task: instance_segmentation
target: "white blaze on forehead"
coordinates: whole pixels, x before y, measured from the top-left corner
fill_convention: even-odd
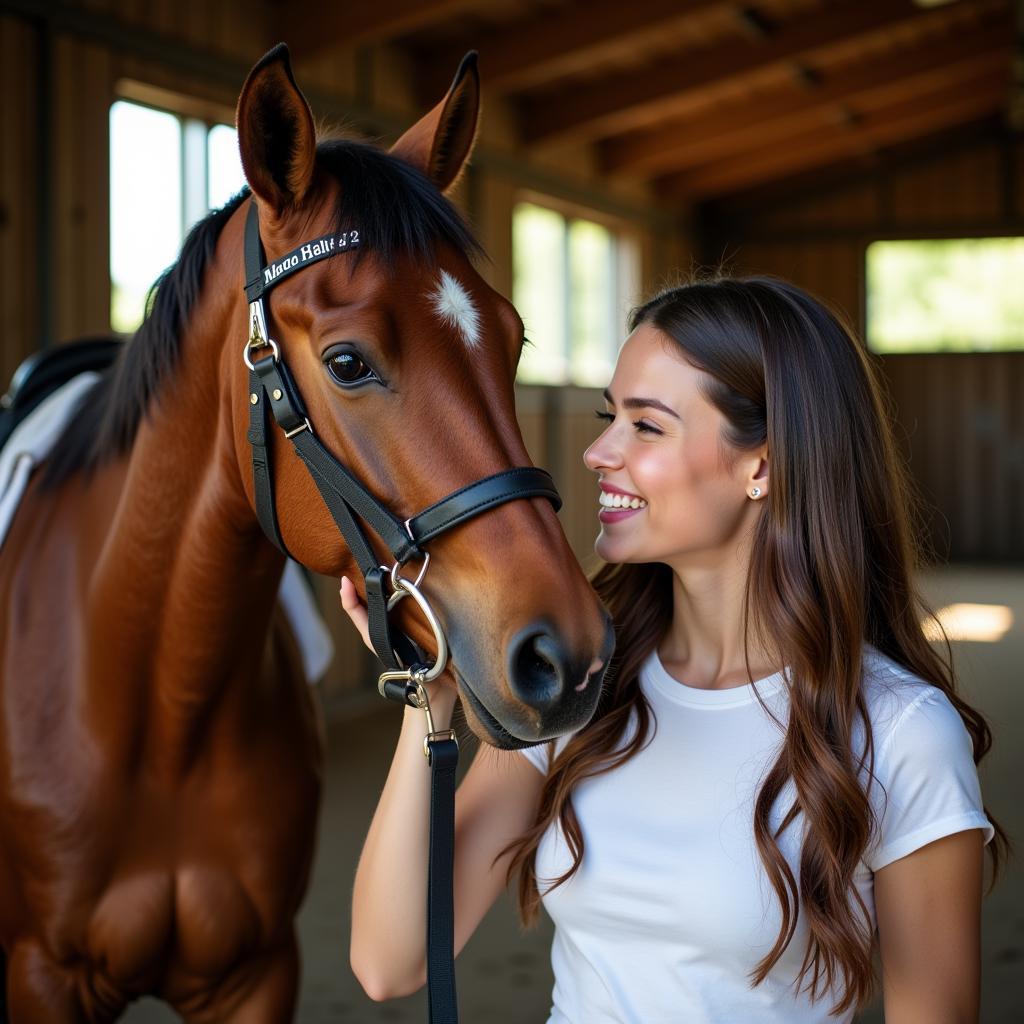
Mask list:
[[[438,315],[446,324],[457,329],[468,347],[475,348],[480,342],[480,317],[471,297],[462,284],[446,271],[441,270],[439,283],[429,296]]]

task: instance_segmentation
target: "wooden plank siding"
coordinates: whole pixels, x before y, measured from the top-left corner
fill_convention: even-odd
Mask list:
[[[39,140],[37,130],[39,94],[36,86],[39,40],[32,26],[17,19],[0,17],[0,117],[0,136],[5,142],[0,148],[0,318],[0,392],[4,389],[11,372],[25,355],[38,348],[42,329],[39,319],[38,283],[40,250],[37,231],[40,194]]]
[[[65,37],[55,39],[53,69],[54,118],[51,147],[55,171],[54,224],[55,278],[53,284],[56,341],[62,341],[85,334],[109,332],[110,327],[108,131],[109,108],[114,99],[110,54],[106,49]]]
[[[924,502],[924,526],[935,555],[940,559],[988,561],[1024,560],[1024,417],[1021,413],[1024,390],[1024,352],[1001,353],[953,353],[918,355],[888,355],[880,360],[894,400],[899,435],[920,495]]]
[[[790,279],[844,312],[862,337],[865,330],[865,249],[876,239],[1024,234],[1024,147],[995,124],[984,135],[951,140],[948,146],[858,176],[854,167],[845,181],[828,188],[808,183],[805,191],[764,190],[711,205],[704,219],[703,252],[731,254],[730,270],[741,273],[771,273]],[[879,360],[889,385],[899,428],[914,480],[925,503],[925,535],[938,559],[993,561],[1024,559],[1024,356],[1024,352],[887,355]]]

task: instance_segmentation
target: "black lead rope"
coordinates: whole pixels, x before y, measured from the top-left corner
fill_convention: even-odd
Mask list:
[[[561,500],[549,474],[535,467],[516,467],[466,485],[404,522],[383,506],[317,438],[295,382],[269,332],[264,297],[273,286],[291,274],[325,258],[350,251],[364,242],[357,228],[313,239],[267,265],[260,237],[256,202],[251,199],[245,229],[245,289],[249,305],[249,333],[244,353],[249,372],[250,419],[248,437],[251,444],[256,513],[265,535],[287,556],[276,513],[271,439],[268,432],[271,415],[302,459],[364,577],[371,643],[387,669],[377,684],[384,697],[425,710],[429,729],[424,746],[431,770],[431,795],[427,906],[427,981],[430,1024],[458,1024],[454,961],[453,865],[454,861],[454,797],[458,747],[452,730],[434,731],[424,684],[442,672],[448,649],[441,628],[416,584],[399,575],[399,569],[414,559],[427,559],[423,546],[436,537],[470,519],[510,500],[543,497],[560,509]],[[433,630],[439,648],[434,666],[424,665],[424,656],[408,636],[390,626],[389,609],[403,596],[413,596]],[[395,563],[391,569],[382,565],[361,524],[365,523],[387,547]]]
[[[458,745],[454,738],[440,737],[426,740],[431,771],[431,788],[427,895],[427,947],[428,1019],[431,1024],[457,1024],[458,1016],[454,959],[454,862],[455,778],[458,759]]]

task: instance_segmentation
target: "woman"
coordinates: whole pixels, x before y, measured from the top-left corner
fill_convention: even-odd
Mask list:
[[[872,364],[850,332],[821,304],[792,285],[766,278],[701,282],[668,291],[635,311],[600,417],[607,427],[583,456],[601,486],[597,552],[607,564],[593,582],[616,620],[617,651],[595,719],[574,736],[516,753],[480,752],[457,795],[456,949],[460,949],[509,878],[518,873],[520,912],[531,921],[542,901],[555,922],[553,1022],[847,1022],[871,994],[873,941],[878,937],[887,1023],[977,1021],[979,993],[979,920],[985,843],[996,867],[1007,843],[982,806],[975,765],[991,742],[983,719],[955,695],[952,672],[925,641],[911,575],[915,563],[907,487]],[[428,782],[422,754],[422,715],[410,709],[357,873],[353,905],[352,967],[372,998],[404,995],[422,985]],[[342,581],[342,604],[365,634],[365,615],[350,583]],[[433,695],[435,718],[448,719],[455,697],[443,688]]]

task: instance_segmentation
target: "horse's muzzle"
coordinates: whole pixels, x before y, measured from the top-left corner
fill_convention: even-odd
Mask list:
[[[459,675],[459,685],[466,705],[493,745],[508,749],[532,745],[581,728],[590,720],[597,706],[603,680],[614,645],[614,636],[610,621],[606,621],[602,648],[595,659],[592,652],[585,657],[569,649],[558,633],[546,622],[539,620],[521,629],[509,639],[505,655],[505,672],[508,689],[504,699],[496,699],[496,695],[479,693]]]

